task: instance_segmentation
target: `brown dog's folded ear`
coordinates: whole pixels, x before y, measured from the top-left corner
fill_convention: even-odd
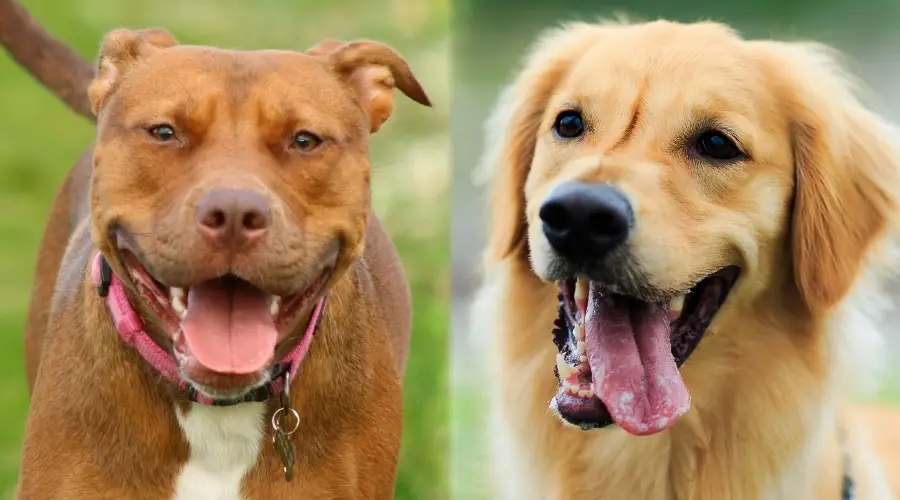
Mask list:
[[[513,254],[526,258],[526,246],[527,228],[525,212],[525,183],[530,170],[542,117],[552,94],[572,63],[589,44],[593,43],[604,28],[580,23],[575,23],[545,33],[527,58],[523,70],[500,98],[492,115],[485,124],[488,150],[480,165],[491,178],[492,186],[490,194],[490,232],[486,256],[488,263],[495,263]]]
[[[886,124],[868,110],[852,95],[847,78],[835,63],[825,47],[809,44],[785,44],[778,50],[793,55],[787,65],[792,72],[793,85],[782,87],[793,89],[786,101],[793,120],[793,141],[796,175],[792,240],[795,281],[801,296],[812,312],[822,312],[834,306],[848,294],[862,271],[874,242],[896,223],[897,200],[895,195],[900,167],[900,154]]]
[[[174,37],[164,29],[154,28],[155,29],[137,30],[118,29],[107,34],[102,43],[98,61],[98,68],[97,75],[89,87],[88,92],[93,111],[96,116],[114,91],[123,76],[133,64],[142,58],[178,44]]]
[[[394,110],[394,97],[393,88],[397,88],[414,101],[427,106],[431,105],[430,101],[405,60],[393,49],[381,43],[369,41],[356,41],[342,44],[333,40],[327,40],[307,51],[309,55],[324,57],[330,66],[354,91],[357,101],[370,119],[370,131],[375,133]]]
[[[304,52],[305,54],[316,57],[326,57],[334,52],[347,43],[339,40],[325,39]]]

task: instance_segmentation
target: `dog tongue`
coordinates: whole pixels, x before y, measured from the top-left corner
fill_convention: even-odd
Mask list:
[[[277,338],[277,332],[270,312],[266,294],[246,282],[235,280],[213,280],[189,289],[187,313],[181,324],[182,331],[188,349],[198,362],[208,369],[220,373],[245,374],[254,373],[264,368],[273,356]]]
[[[671,350],[667,302],[651,303],[617,295],[603,294],[591,283],[585,320],[585,339],[588,361],[593,375],[593,390],[602,401],[619,427],[634,435],[649,435],[671,427],[690,407],[690,396],[681,377]]]

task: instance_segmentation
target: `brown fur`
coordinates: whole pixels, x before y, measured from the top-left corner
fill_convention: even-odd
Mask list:
[[[182,47],[164,30],[114,31],[104,39],[98,71],[89,91],[92,108],[99,116],[97,143],[71,170],[54,204],[42,242],[25,339],[27,377],[32,392],[17,499],[167,498],[189,451],[173,411],[173,403],[189,412],[186,397],[164,382],[115,334],[105,305],[86,273],[92,251],[102,250],[119,276],[126,276],[108,231],[111,223],[127,227],[143,258],[168,284],[196,282],[215,275],[226,264],[222,257],[204,248],[189,228],[198,193],[213,186],[248,186],[262,190],[273,208],[273,232],[252,254],[235,256],[231,266],[254,276],[260,286],[286,294],[300,290],[331,257],[336,267],[328,284],[329,302],[321,325],[292,387],[292,404],[302,416],[302,425],[292,437],[298,452],[295,480],[286,482],[266,429],[257,465],[243,479],[244,498],[391,498],[400,442],[401,418],[400,384],[406,361],[410,330],[410,294],[394,248],[369,206],[368,136],[391,114],[393,86],[425,105],[428,101],[403,59],[387,46],[365,41],[318,46],[306,54],[281,51],[237,52],[204,47]],[[314,129],[327,138],[326,146],[308,154],[291,155],[282,147],[297,127]],[[172,122],[182,135],[178,147],[148,143],[139,127]],[[162,337],[143,307],[139,307],[150,333]],[[279,353],[289,348],[297,332],[282,341]],[[128,279],[124,280],[134,303],[140,304]]]
[[[839,499],[843,461],[839,444],[850,445],[858,499],[879,498],[880,464],[866,459],[870,447],[845,411],[844,384],[853,385],[852,375],[878,358],[870,325],[851,315],[861,304],[852,297],[874,290],[860,277],[867,268],[881,270],[877,245],[897,221],[898,150],[885,124],[856,100],[844,75],[827,49],[815,44],[745,41],[728,28],[714,23],[680,24],[662,21],[644,24],[570,24],[548,33],[538,43],[487,126],[498,149],[487,156],[485,167],[493,171],[487,279],[476,319],[478,331],[494,331],[493,361],[495,387],[497,481],[503,498],[525,500],[620,498],[673,499]],[[634,437],[614,428],[586,432],[561,424],[547,407],[558,386],[552,370],[556,353],[550,334],[556,314],[557,287],[540,280],[549,252],[537,214],[541,202],[557,183],[572,179],[612,183],[630,197],[638,220],[629,246],[631,257],[656,290],[682,290],[706,274],[727,265],[740,265],[742,276],[682,372],[693,407],[672,429],[647,437]],[[685,135],[710,118],[730,126],[750,158],[728,167],[706,164],[688,155]],[[586,117],[588,132],[576,142],[553,141],[550,129],[556,115],[566,103],[575,103]],[[876,437],[888,422],[900,423],[896,412],[885,411],[871,434]],[[888,476],[900,477],[895,450],[894,456]]]

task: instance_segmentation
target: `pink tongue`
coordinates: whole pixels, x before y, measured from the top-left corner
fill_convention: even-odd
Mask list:
[[[186,316],[180,325],[189,351],[206,368],[219,373],[248,374],[257,372],[265,367],[273,356],[277,338],[277,332],[269,308],[266,294],[246,283],[235,281],[226,284],[219,280],[213,280],[189,290]]]
[[[674,424],[690,407],[690,398],[671,352],[668,311],[667,303],[649,303],[614,295],[604,296],[591,284],[585,322],[587,355],[593,378],[593,390],[609,410],[610,415],[619,427],[634,435],[649,435],[666,429]]]

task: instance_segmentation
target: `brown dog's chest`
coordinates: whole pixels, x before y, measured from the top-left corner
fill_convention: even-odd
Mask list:
[[[291,437],[296,449],[295,477],[288,483],[272,441],[272,403],[246,403],[232,407],[213,407],[179,401],[174,389],[142,362],[137,354],[123,345],[108,325],[97,327],[100,309],[93,295],[86,296],[94,307],[62,309],[61,316],[69,320],[56,322],[48,333],[28,422],[20,481],[20,499],[105,499],[241,500],[293,498],[388,498],[392,497],[401,430],[400,387],[384,340],[367,351],[356,351],[352,345],[330,340],[336,326],[330,323],[344,315],[335,307],[292,385],[292,406],[301,414],[301,425]],[[350,356],[354,363],[344,362],[342,356]]]
[[[27,440],[20,491],[22,499],[66,498],[75,500],[98,499],[246,500],[312,498],[316,499],[391,498],[398,451],[399,411],[390,426],[398,436],[383,434],[386,439],[363,438],[347,426],[334,426],[325,434],[317,424],[318,417],[309,414],[309,427],[299,429],[290,437],[296,448],[294,476],[289,483],[285,478],[282,462],[272,442],[271,411],[263,402],[226,408],[195,406],[186,412],[153,408],[142,412],[146,418],[142,419],[132,412],[108,409],[109,421],[96,417],[93,425],[78,429],[71,420],[54,429],[41,429],[42,440]]]

